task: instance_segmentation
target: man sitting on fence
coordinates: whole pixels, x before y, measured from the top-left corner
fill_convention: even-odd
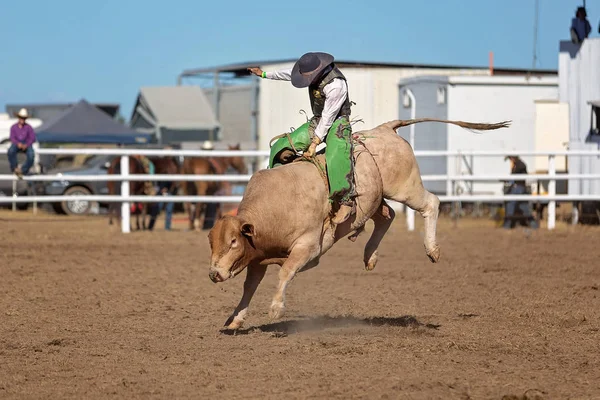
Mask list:
[[[520,219],[521,225],[528,226],[536,230],[538,226],[537,222],[533,216],[530,202],[507,201],[505,207],[504,229],[511,229],[515,224],[517,219]],[[507,182],[506,187],[505,194],[510,195],[522,195],[530,193],[526,185],[525,180],[514,180]],[[527,166],[519,157],[514,155],[504,158],[511,161],[511,174],[527,174]],[[516,212],[517,207],[518,207],[522,215],[517,215]]]
[[[15,116],[18,118],[18,122],[13,125],[10,130],[10,137],[11,145],[9,148],[7,153],[10,165],[11,172],[15,173],[20,178],[28,173],[29,169],[33,166],[34,160],[34,156],[33,143],[37,140],[33,128],[25,122],[29,116],[26,109],[22,108]],[[19,152],[26,153],[26,162],[21,166],[17,166],[18,162],[17,155]]]

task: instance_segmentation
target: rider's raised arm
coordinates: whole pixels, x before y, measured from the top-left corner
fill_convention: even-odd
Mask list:
[[[324,137],[333,123],[340,109],[346,100],[348,91],[346,82],[341,79],[335,79],[323,88],[325,95],[325,103],[321,118],[315,130],[315,135],[322,141]]]
[[[291,78],[292,68],[287,68],[289,69],[284,69],[276,71],[270,72],[263,71],[262,77],[268,79],[274,80],[278,80],[291,81]]]

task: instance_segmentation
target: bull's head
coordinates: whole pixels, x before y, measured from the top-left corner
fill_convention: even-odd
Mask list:
[[[252,224],[246,223],[236,216],[225,216],[217,221],[213,228],[209,231],[209,241],[211,249],[211,256],[209,274],[210,279],[214,282],[222,282],[237,275],[247,267],[255,250],[253,246],[254,227]]]

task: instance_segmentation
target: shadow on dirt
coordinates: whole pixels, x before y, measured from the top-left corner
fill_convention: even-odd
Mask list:
[[[338,328],[375,326],[377,327],[386,326],[416,328],[423,328],[436,330],[441,326],[437,324],[426,324],[419,322],[415,316],[358,318],[350,316],[319,316],[316,317],[296,319],[266,324],[250,328],[237,330],[224,329],[220,332],[227,335],[243,335],[251,333],[260,332],[272,333],[275,336],[285,336],[304,332],[317,331],[333,328]]]

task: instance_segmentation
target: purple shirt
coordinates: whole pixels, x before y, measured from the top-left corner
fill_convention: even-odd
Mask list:
[[[24,143],[29,147],[36,141],[36,137],[33,129],[30,125],[26,123],[20,128],[18,123],[15,123],[10,130],[10,140],[13,144]]]

